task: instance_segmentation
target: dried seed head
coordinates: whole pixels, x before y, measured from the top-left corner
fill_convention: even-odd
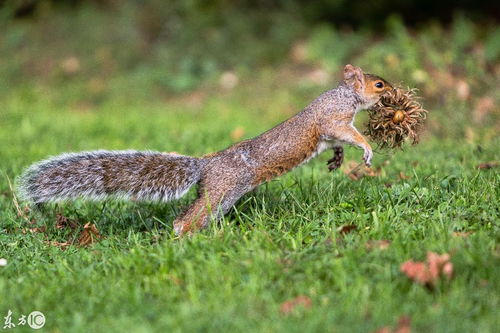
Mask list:
[[[405,140],[409,138],[413,144],[417,144],[419,140],[419,136],[426,118],[427,110],[423,109],[420,103],[415,100],[415,92],[413,89],[405,90],[401,88],[395,88],[383,95],[378,103],[368,110],[370,119],[366,125],[365,134],[371,139],[378,143],[381,148],[401,148]]]

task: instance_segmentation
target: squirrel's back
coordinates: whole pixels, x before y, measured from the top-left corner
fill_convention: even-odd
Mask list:
[[[37,203],[83,197],[93,199],[101,199],[109,195],[140,200],[158,200],[167,201],[178,198],[187,192],[190,187],[198,182],[200,178],[200,164],[201,160],[197,158],[169,153],[128,151],[92,151],[86,152],[65,154],[42,161],[29,167],[20,178],[18,182],[18,190],[21,197],[30,201]]]

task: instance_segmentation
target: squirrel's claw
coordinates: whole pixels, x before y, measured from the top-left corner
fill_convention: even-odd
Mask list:
[[[327,163],[329,171],[333,171],[339,168],[343,162],[344,157],[343,148],[341,147],[333,147],[334,155],[332,158],[327,161]]]
[[[371,160],[373,156],[373,153],[371,149],[367,150],[365,150],[363,157],[363,161],[364,161],[366,166],[369,167],[371,166]]]

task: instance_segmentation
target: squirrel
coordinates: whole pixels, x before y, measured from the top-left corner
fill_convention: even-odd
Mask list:
[[[370,167],[373,153],[370,145],[352,124],[356,113],[375,104],[386,91],[392,89],[392,85],[380,77],[372,74],[365,74],[359,67],[345,65],[343,79],[336,88],[326,91],[298,114],[256,137],[235,144],[221,151],[198,157],[192,157],[172,153],[129,151],[96,151],[64,154],[37,163],[29,167],[18,180],[17,188],[20,197],[33,203],[40,204],[51,201],[59,201],[80,197],[97,200],[111,195],[138,200],[159,200],[164,202],[180,198],[194,185],[199,183],[198,198],[181,214],[175,219],[173,226],[177,235],[190,234],[208,225],[212,218],[219,219],[245,194],[258,186],[303,164],[327,149],[333,149],[334,155],[327,163],[330,171],[339,168],[343,160],[343,143],[363,148],[363,161]]]

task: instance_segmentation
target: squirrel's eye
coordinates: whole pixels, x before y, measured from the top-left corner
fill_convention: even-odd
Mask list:
[[[384,84],[383,83],[379,81],[380,82],[375,83],[375,87],[379,88],[383,88],[384,86]]]

